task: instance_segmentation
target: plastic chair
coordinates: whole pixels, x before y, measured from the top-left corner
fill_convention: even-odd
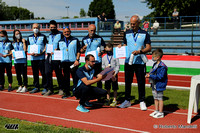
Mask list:
[[[197,113],[198,109],[198,106],[200,94],[199,95],[200,91],[200,75],[195,75],[197,76],[193,76],[191,79],[191,83],[190,94],[189,100],[188,113],[187,123],[190,124],[191,122],[192,113],[193,107],[194,105],[194,113]]]

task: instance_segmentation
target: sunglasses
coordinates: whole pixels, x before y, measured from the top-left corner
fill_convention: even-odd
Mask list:
[[[69,27],[67,26],[65,27],[62,28],[64,29],[69,29]]]

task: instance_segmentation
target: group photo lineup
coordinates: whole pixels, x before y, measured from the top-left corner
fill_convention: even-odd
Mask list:
[[[170,0],[166,1],[154,0],[87,0],[83,1],[79,0],[59,0],[55,1],[51,0],[36,1],[26,0],[0,0],[0,117],[0,132],[10,133],[14,131],[19,132],[29,132],[33,133],[42,132],[58,133],[62,132],[85,133],[99,132],[100,133],[125,133],[138,132],[142,133],[167,132],[172,132],[196,133],[200,131],[200,47],[200,11],[198,6],[200,1],[194,0]]]

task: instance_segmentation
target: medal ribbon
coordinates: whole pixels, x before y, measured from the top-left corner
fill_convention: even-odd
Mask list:
[[[107,53],[107,59],[110,65],[112,57],[113,56],[111,56],[110,60]]]
[[[68,49],[68,47],[71,41],[68,39],[68,42],[65,36],[64,39],[65,37],[65,41],[67,49]]]
[[[138,36],[140,32],[140,28],[138,31],[138,34],[137,32],[135,38],[134,35],[134,31],[133,34],[133,38],[135,42],[136,43]]]
[[[5,44],[2,40],[2,45],[4,51],[5,49],[5,45],[3,44]]]
[[[38,37],[35,37],[33,34],[33,39],[35,43],[36,45],[37,43]]]
[[[16,47],[17,50],[19,51],[20,42],[17,42]]]
[[[155,65],[153,68],[153,69],[150,73],[150,74],[154,73],[160,64],[161,62],[160,63]]]
[[[51,35],[52,39],[52,45],[54,41],[54,39],[56,35]]]
[[[90,40],[90,38],[86,40],[88,45],[88,49],[90,47],[93,39],[91,38]]]

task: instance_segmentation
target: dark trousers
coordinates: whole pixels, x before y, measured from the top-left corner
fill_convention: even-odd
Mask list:
[[[59,86],[59,89],[62,89],[62,85],[63,81],[62,83],[63,78],[61,66],[61,62],[59,61],[55,61],[48,58],[47,58],[45,62],[45,72],[47,80],[47,85],[48,89],[52,91],[53,93],[53,85],[52,74],[54,69],[57,78],[57,82]]]
[[[5,79],[4,75],[5,71],[6,68],[6,71],[8,79],[8,83],[11,84],[12,84],[12,72],[11,71],[12,67],[12,63],[0,63],[0,86],[1,84],[4,88]]]
[[[89,100],[96,99],[103,97],[105,97],[107,93],[107,91],[103,89],[97,87],[91,86],[86,86],[86,85],[82,83],[78,88],[76,88],[75,92],[74,90],[74,95],[78,98],[80,98],[80,102],[79,100],[80,105],[85,105],[85,102]]]
[[[140,103],[141,102],[145,100],[145,79],[146,69],[146,65],[142,65],[138,64],[129,65],[128,63],[125,63],[125,99],[130,101],[131,99],[131,85],[133,80],[134,72],[136,75],[138,85],[139,99]]]
[[[40,87],[39,84],[39,70],[42,76],[42,86],[45,88],[47,88],[47,85],[45,71],[45,60],[33,60],[32,62],[31,60],[32,72],[33,70],[34,85],[37,89],[38,88]]]
[[[116,28],[118,29],[114,29],[114,32],[117,32],[119,35],[121,31],[121,28]]]
[[[75,62],[63,62],[61,63],[64,75],[63,81],[63,85],[64,91],[66,94],[69,94],[70,88],[70,73],[71,73],[73,80],[73,86],[77,84],[78,80],[77,79],[76,72],[78,68],[78,66],[77,66],[72,69],[69,67]]]
[[[153,34],[156,35],[157,35],[158,28],[153,28]]]
[[[118,90],[118,75],[116,75],[116,81],[112,81],[112,79],[105,81],[105,89],[107,90],[111,89],[111,84],[112,86],[113,91],[114,90]]]
[[[174,24],[174,28],[178,29],[177,28],[178,26],[178,21],[177,17],[174,17],[173,20]]]
[[[14,66],[15,64],[15,68],[18,84],[18,85],[23,86],[21,85],[27,86],[27,81],[28,83],[27,78],[27,64],[25,63],[15,63]],[[22,75],[23,77],[23,84],[22,81]]]
[[[95,73],[94,74],[95,78],[102,70],[102,63],[96,63],[94,66]],[[97,81],[97,86],[98,88],[102,88],[102,82],[100,80],[98,83]]]

